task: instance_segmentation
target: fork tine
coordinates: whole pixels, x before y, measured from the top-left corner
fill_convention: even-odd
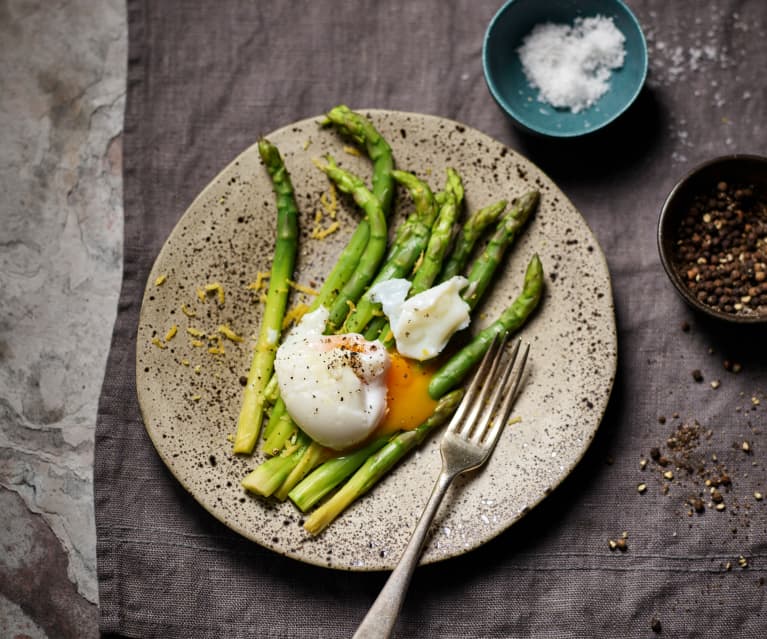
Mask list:
[[[484,370],[482,376],[476,375],[475,378],[481,386],[476,397],[475,397],[469,410],[460,427],[455,431],[458,435],[468,438],[475,426],[479,417],[487,403],[487,399],[493,389],[492,385],[488,382],[495,378],[499,364],[502,358],[507,339],[507,335],[499,336],[494,337],[492,344],[493,348],[490,354],[490,362],[489,369]]]
[[[516,370],[515,374],[511,380],[510,387],[504,398],[503,403],[494,420],[486,436],[486,440],[489,446],[489,452],[493,449],[502,429],[504,428],[510,416],[516,394],[524,372],[530,348],[528,343],[523,352]],[[520,345],[518,341],[517,347]],[[509,372],[512,370],[510,366]]]
[[[507,390],[507,386],[520,346],[520,340],[517,340],[514,345],[498,378],[494,385],[493,392],[489,400],[484,407],[481,415],[477,422],[477,426],[471,438],[472,442],[477,444],[481,443],[486,433],[494,422],[493,418],[502,402],[502,399]],[[503,355],[502,352],[498,357],[499,363]]]
[[[457,432],[459,426],[463,424],[467,412],[475,403],[475,396],[482,391],[482,385],[500,347],[500,341],[498,336],[495,336],[492,341],[463,397],[446,430],[452,432]]]

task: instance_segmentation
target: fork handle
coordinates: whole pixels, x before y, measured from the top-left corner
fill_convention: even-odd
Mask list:
[[[457,473],[449,473],[443,468],[435,484],[430,497],[406,548],[397,565],[354,635],[352,639],[381,639],[390,637],[395,624],[414,570],[418,563],[427,533],[446,492]]]

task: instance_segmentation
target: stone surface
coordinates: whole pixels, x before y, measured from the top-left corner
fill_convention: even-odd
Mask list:
[[[91,636],[95,634],[97,591],[92,479],[93,438],[97,404],[121,280],[122,220],[121,167],[121,134],[124,105],[127,34],[124,1],[112,0],[95,3],[83,0],[60,3],[14,0],[0,3],[0,127],[4,139],[0,148],[0,420],[0,508],[5,520],[0,527],[0,545],[4,548],[0,568],[0,634],[4,636]]]

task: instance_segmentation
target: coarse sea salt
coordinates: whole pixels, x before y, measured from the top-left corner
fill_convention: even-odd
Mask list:
[[[555,107],[577,113],[591,106],[608,91],[612,71],[623,66],[625,55],[625,37],[609,17],[595,16],[576,19],[573,25],[546,23],[536,25],[523,41],[518,51],[524,72],[530,84],[539,91],[538,99]]]

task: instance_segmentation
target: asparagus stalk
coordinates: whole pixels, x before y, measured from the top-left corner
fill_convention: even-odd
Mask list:
[[[298,212],[291,180],[278,149],[264,138],[258,142],[259,153],[272,180],[277,206],[277,236],[269,286],[256,348],[245,387],[234,445],[234,452],[251,454],[261,429],[265,405],[264,390],[273,372],[273,364],[287,303],[289,288],[288,281],[292,278],[296,259],[298,230],[297,217]]]
[[[364,210],[370,227],[370,240],[352,274],[330,308],[328,323],[328,332],[335,332],[343,323],[350,309],[350,305],[355,303],[376,273],[386,250],[387,238],[387,228],[385,216],[379,200],[372,192],[368,190],[361,179],[337,166],[332,158],[328,156],[328,163],[324,165],[320,163],[316,164],[338,187],[343,193],[351,194],[358,206]]]
[[[428,289],[437,277],[450,245],[452,230],[458,214],[464,195],[464,188],[460,177],[454,169],[447,168],[447,183],[444,194],[443,202],[440,207],[437,219],[434,225],[420,266],[415,274],[409,293],[410,297]]]
[[[375,453],[387,443],[390,437],[386,436],[375,439],[363,447],[340,456],[330,459],[317,468],[289,492],[288,496],[301,511],[305,512],[316,504],[327,494],[359,468],[371,455]]]
[[[408,188],[415,203],[415,212],[401,225],[401,229],[384,265],[376,276],[372,284],[407,275],[427,245],[433,224],[437,214],[434,196],[427,184],[410,173],[394,170],[392,174],[395,180]],[[380,308],[380,304],[372,301],[367,293],[360,300],[357,306],[347,319],[344,328],[344,332],[362,332]]]
[[[394,192],[392,173],[394,163],[391,147],[367,118],[340,104],[327,112],[327,121],[365,147],[367,153],[373,164],[372,192],[380,202],[384,215],[388,215],[390,211]],[[370,236],[370,225],[367,219],[363,219],[358,225],[335,265],[325,280],[318,295],[312,303],[310,310],[315,310],[321,306],[329,307],[351,277],[367,246]]]
[[[533,312],[539,303],[544,286],[543,271],[539,257],[536,253],[530,261],[526,270],[522,292],[494,323],[481,331],[463,348],[449,359],[435,374],[430,383],[428,389],[430,396],[435,399],[440,397],[460,383],[471,368],[481,359],[495,336],[517,330]]]
[[[365,493],[384,475],[411,450],[420,444],[433,429],[445,423],[455,410],[463,394],[459,389],[446,395],[441,399],[432,415],[416,429],[399,433],[377,452],[368,458],[355,474],[328,500],[313,512],[307,519],[303,527],[313,535],[319,534],[355,500]]]
[[[263,452],[269,455],[274,455],[278,453],[293,434],[298,430],[298,426],[294,423],[287,411],[284,401],[280,398],[273,408],[266,430],[266,436],[262,448]]]
[[[474,212],[463,225],[460,233],[456,239],[454,247],[448,260],[445,264],[439,277],[439,281],[444,281],[454,276],[462,274],[467,264],[476,243],[486,228],[496,223],[507,206],[507,200],[502,200]]]
[[[386,215],[390,210],[394,193],[394,184],[392,174],[394,167],[393,155],[389,144],[366,117],[351,110],[348,106],[340,105],[333,108],[326,114],[328,122],[334,125],[343,133],[353,138],[356,142],[365,147],[367,153],[373,164],[372,191],[380,201]]]
[[[320,464],[332,457],[333,451],[315,442],[313,440],[303,452],[300,458],[280,486],[278,490],[275,491],[274,496],[281,501],[285,500],[292,489],[310,472]]]
[[[492,281],[492,276],[499,265],[506,250],[514,241],[519,231],[528,219],[538,203],[539,195],[537,191],[530,191],[513,203],[511,210],[502,217],[494,233],[485,249],[473,265],[468,277],[470,283],[475,285],[468,287],[464,299],[473,310]]]
[[[270,496],[276,491],[288,476],[311,443],[311,439],[299,430],[297,436],[296,444],[292,449],[284,451],[284,454],[270,458],[258,466],[242,480],[241,484],[247,490],[265,496]]]

